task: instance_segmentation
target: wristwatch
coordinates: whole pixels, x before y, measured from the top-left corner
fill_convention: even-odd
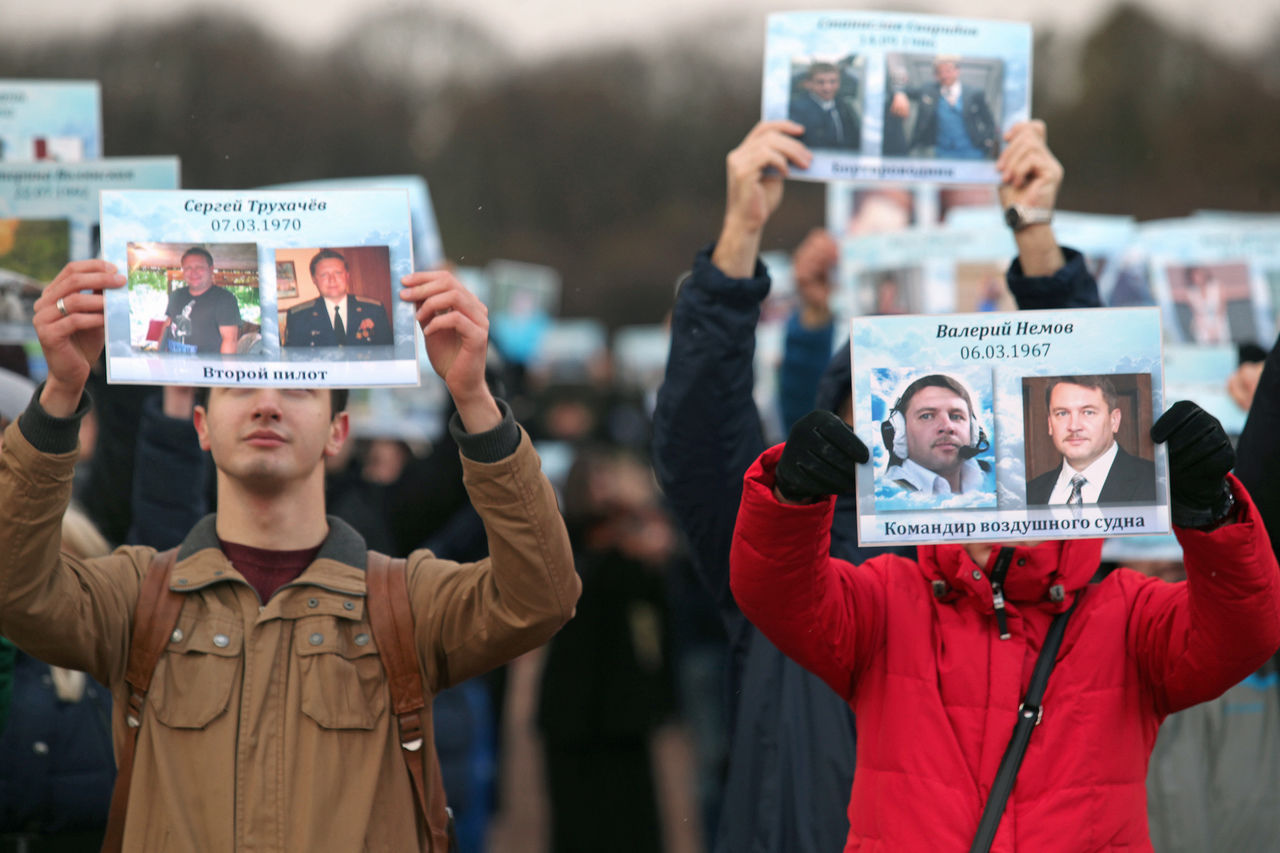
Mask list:
[[[1044,208],[1018,204],[1014,204],[1005,209],[1004,214],[1006,224],[1015,232],[1031,225],[1050,223],[1054,212],[1051,208]]]

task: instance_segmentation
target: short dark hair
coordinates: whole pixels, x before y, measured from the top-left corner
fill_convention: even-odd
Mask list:
[[[194,246],[187,249],[182,255],[180,259],[180,265],[188,257],[194,255],[198,255],[203,257],[211,268],[214,266],[212,255],[208,250],[202,247]]]
[[[349,271],[349,266],[344,256],[340,253],[332,249],[325,248],[320,250],[310,261],[309,270],[311,276],[314,280],[317,264],[323,260],[330,259],[336,259],[341,261],[346,269]]]
[[[1071,384],[1100,391],[1107,405],[1109,411],[1117,408],[1119,399],[1113,383],[1107,376],[1099,375],[1070,375],[1066,376],[1055,377],[1047,384],[1045,392],[1045,402],[1047,410],[1051,408],[1051,395],[1054,388],[1060,384]]]
[[[350,390],[343,388],[330,388],[331,418],[346,409]],[[200,386],[195,388],[195,404],[207,409],[211,390],[209,386]]]
[[[904,389],[894,408],[905,416],[907,407],[912,397],[918,392],[927,387],[938,387],[952,391],[965,400],[968,405],[971,415],[974,411],[974,405],[966,388],[958,381],[948,376],[941,374],[929,374],[915,380]]]
[[[812,80],[813,76],[818,73],[834,73],[839,74],[839,69],[835,64],[824,61],[814,61],[808,68],[805,74],[804,80]]]

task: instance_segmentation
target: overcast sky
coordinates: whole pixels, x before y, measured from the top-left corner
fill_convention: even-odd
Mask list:
[[[496,33],[522,58],[536,58],[597,43],[645,42],[696,23],[702,26],[718,12],[730,17],[739,32],[745,21],[773,10],[831,8],[886,9],[886,5],[815,0],[527,0],[436,0],[435,5],[452,10],[464,10]],[[386,8],[401,9],[433,5],[425,0],[304,0],[109,0],[54,0],[50,2],[0,0],[5,30],[40,35],[66,30],[85,32],[142,18],[157,19],[179,15],[196,7],[238,11],[275,32],[288,33],[315,45],[335,38],[361,16]],[[1256,50],[1276,36],[1280,5],[1276,0],[1240,0],[1206,11],[1204,0],[1135,0],[1139,5],[1155,11],[1180,30],[1197,32],[1226,47]],[[1115,0],[959,0],[948,3],[918,0],[913,8],[960,17],[1022,18],[1073,36],[1084,31],[1115,5]],[[715,44],[715,32],[705,33],[708,45]]]

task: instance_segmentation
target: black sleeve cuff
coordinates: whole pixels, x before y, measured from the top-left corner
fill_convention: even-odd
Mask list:
[[[1050,276],[1026,276],[1023,271],[1020,258],[1015,258],[1006,273],[1007,284],[1017,303],[1020,310],[1037,309],[1079,308],[1102,307],[1096,283],[1085,264],[1083,255],[1078,251],[1062,245],[1064,264]]]
[[[771,282],[767,268],[758,257],[751,278],[740,279],[727,276],[710,260],[716,244],[712,243],[703,248],[696,256],[693,266],[690,280],[685,282],[685,288],[692,284],[698,289],[705,291],[718,299],[741,299],[750,304],[759,304],[768,295]]]
[[[91,406],[91,398],[87,392],[83,392],[76,410],[71,416],[64,418],[55,417],[47,413],[38,402],[45,384],[41,382],[34,392],[27,408],[19,418],[19,428],[26,439],[40,452],[52,454],[60,454],[75,451],[78,445],[80,422]]]
[[[466,432],[457,411],[451,416],[449,424],[450,433],[464,456],[475,461],[483,463],[491,463],[500,461],[511,455],[520,444],[520,432],[510,408],[502,399],[495,399],[503,417],[502,423],[487,431],[473,434]]]

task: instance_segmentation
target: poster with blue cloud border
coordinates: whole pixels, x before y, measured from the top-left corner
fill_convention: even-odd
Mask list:
[[[1280,219],[1273,217],[1217,217],[1204,214],[1189,218],[1142,223],[1138,240],[1149,270],[1152,294],[1163,310],[1166,332],[1172,341],[1202,345],[1257,343],[1267,347],[1277,335],[1277,318],[1280,314]]]
[[[1007,227],[991,223],[985,227],[956,227],[918,228],[905,231],[841,239],[840,244],[840,287],[832,302],[840,310],[848,310],[847,316],[897,313],[920,314],[984,310],[1010,310],[1015,306],[1004,282],[1004,272],[1018,249]],[[886,299],[886,286],[891,283],[894,296]]]
[[[792,119],[802,124],[814,158],[808,169],[792,169],[790,177],[817,181],[836,180],[956,183],[999,183],[1000,177],[994,165],[1008,128],[1030,118],[1032,31],[1028,23],[881,12],[835,10],[775,13],[767,17],[762,90],[762,119]]]
[[[70,162],[102,158],[103,153],[101,98],[100,84],[96,81],[54,80],[22,80],[0,79],[0,162],[29,162],[43,160]]]
[[[31,320],[35,298],[65,262],[95,258],[99,251],[99,192],[109,189],[177,189],[180,185],[180,165],[177,157],[149,157],[141,158],[113,158],[72,163],[50,162],[16,163],[0,162],[0,277],[0,341],[36,340]],[[60,248],[24,245],[29,236],[34,241],[55,242]]]
[[[420,380],[414,340],[419,333],[412,306],[399,298],[400,278],[414,270],[409,203],[404,189],[307,191],[106,191],[101,194],[102,255],[131,278],[127,287],[107,292],[105,302],[108,382],[117,383],[287,387],[342,387],[417,386]],[[165,314],[164,292],[174,293],[181,276],[176,249],[201,246],[214,257],[215,274],[234,277],[227,288],[237,292],[243,322],[248,307],[257,321],[255,330],[242,322],[236,351],[171,352],[152,347],[153,332],[173,322],[156,318]],[[307,260],[332,247],[367,260],[377,279],[353,284],[361,276],[356,265],[347,260],[349,293],[374,292],[381,298],[363,301],[389,324],[384,344],[380,326],[347,312],[351,330],[349,345],[283,346],[279,314],[282,295],[297,293],[301,282],[311,283]],[[144,257],[149,250],[164,258],[159,270],[130,267],[130,257]],[[235,257],[235,270],[219,268],[220,257]]]
[[[1037,378],[1092,375],[1144,377],[1151,399],[1138,401],[1147,418],[1164,412],[1161,327],[1157,308],[1129,308],[920,316],[859,317],[850,322],[854,430],[872,455],[860,472],[856,496],[860,544],[877,545],[1106,537],[1170,533],[1167,459],[1162,444],[1149,447],[1153,471],[1155,501],[1032,505],[1028,501],[1028,424],[1039,433],[1032,399],[1024,395],[1024,383],[1048,382]],[[891,495],[888,480],[892,439],[883,425],[909,380],[933,374],[954,376],[968,393],[977,419],[974,430],[965,434],[968,460],[990,466],[970,492]]]

